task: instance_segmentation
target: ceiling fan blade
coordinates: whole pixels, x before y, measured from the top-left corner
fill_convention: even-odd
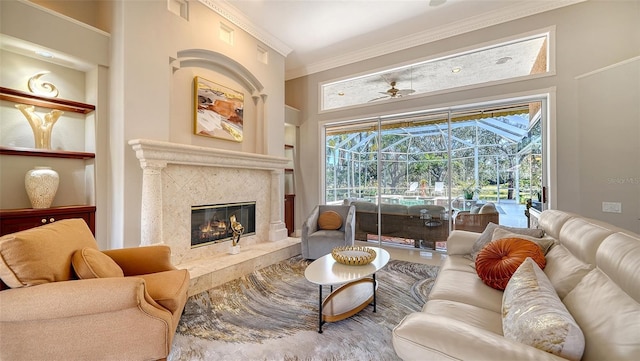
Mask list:
[[[368,102],[372,102],[384,99],[390,98],[390,96],[382,96],[384,97],[380,97],[369,100]]]
[[[413,94],[416,91],[412,89],[402,89],[397,92],[397,95],[402,96]]]

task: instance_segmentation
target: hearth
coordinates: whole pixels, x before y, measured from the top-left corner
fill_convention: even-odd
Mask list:
[[[256,233],[256,202],[245,202],[241,203],[234,203],[192,206],[191,211],[191,247],[198,247],[206,245],[219,243],[231,240],[233,233],[230,224],[230,217],[234,215],[244,228],[243,236],[252,235]]]

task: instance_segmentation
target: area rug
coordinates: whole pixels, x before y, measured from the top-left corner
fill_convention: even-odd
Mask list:
[[[379,286],[377,293],[377,312],[370,306],[354,316],[334,323],[324,323],[322,335],[317,332],[318,286],[307,281],[304,277],[304,269],[311,262],[296,256],[189,298],[175,336],[169,361],[197,360],[398,360],[391,343],[391,331],[407,314],[421,310],[438,272],[438,267],[396,260],[390,261],[386,267],[376,273]],[[324,296],[330,291],[326,288]]]

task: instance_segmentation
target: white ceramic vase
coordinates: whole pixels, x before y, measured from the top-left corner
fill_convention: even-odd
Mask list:
[[[59,176],[57,172],[49,167],[33,167],[35,168],[28,171],[25,176],[25,188],[33,209],[50,208],[58,188],[59,182]]]

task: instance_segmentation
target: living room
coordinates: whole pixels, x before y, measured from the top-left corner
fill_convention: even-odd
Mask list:
[[[459,106],[544,95],[548,101],[548,142],[546,146],[548,201],[546,208],[572,212],[640,233],[640,144],[639,112],[637,107],[640,9],[636,1],[584,1],[468,30],[353,63],[337,58],[330,68],[299,74],[286,69],[286,46],[265,43],[212,9],[214,1],[157,1],[92,2],[79,6],[60,1],[3,1],[1,5],[2,64],[1,87],[26,90],[26,81],[39,70],[52,71],[43,78],[61,88],[61,98],[95,105],[95,110],[86,116],[64,115],[53,131],[52,148],[95,153],[95,160],[69,164],[56,159],[52,167],[83,175],[62,183],[53,207],[77,204],[95,206],[95,237],[101,250],[170,243],[182,236],[192,206],[255,201],[260,219],[257,232],[242,241],[245,246],[271,241],[287,241],[283,204],[271,200],[282,199],[287,137],[284,129],[285,105],[297,109],[296,142],[294,231],[299,233],[306,218],[316,205],[325,203],[322,158],[325,126],[336,122],[429,109],[454,109]],[[545,76],[358,107],[327,112],[320,111],[319,84],[442,55],[550,28],[555,36],[550,56],[554,71]],[[194,80],[198,76],[244,92],[244,129],[242,142],[194,134]],[[32,165],[21,160],[3,161],[1,209],[27,208],[31,205],[24,191],[23,175]],[[2,105],[2,147],[30,147],[31,131],[21,114],[7,115],[14,105]],[[70,57],[56,64],[24,54],[24,45],[36,45]],[[175,249],[177,259],[187,262],[200,256],[223,252],[222,246],[196,250],[182,244]],[[218,173],[209,169],[191,180],[194,163],[230,171],[205,189],[196,188]],[[184,193],[170,193],[165,199],[154,198],[162,187],[183,188]],[[603,203],[621,203],[620,212],[603,212]],[[24,126],[16,137],[5,124]]]

